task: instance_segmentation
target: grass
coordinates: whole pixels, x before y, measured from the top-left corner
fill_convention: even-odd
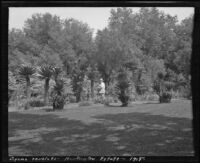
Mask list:
[[[20,156],[27,156],[50,155],[58,156],[83,155],[97,156],[114,155],[120,156],[125,155],[132,155],[136,156],[140,155],[153,156],[178,156],[193,155],[192,125],[191,102],[189,101],[179,100],[181,101],[175,101],[169,104],[134,104],[128,107],[120,107],[118,106],[106,107],[102,105],[97,105],[85,107],[67,107],[62,111],[49,112],[48,109],[35,110],[16,112],[9,112],[9,155]]]

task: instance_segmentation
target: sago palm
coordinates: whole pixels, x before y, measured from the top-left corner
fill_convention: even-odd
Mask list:
[[[131,79],[130,81],[131,77],[131,73],[130,73],[127,68],[121,67],[118,73],[117,80],[116,89],[116,93],[119,99],[122,103],[122,106],[127,106],[130,99],[130,91]]]
[[[49,90],[49,82],[52,76],[53,72],[52,67],[48,65],[43,65],[45,66],[41,66],[39,69],[38,73],[40,78],[44,80],[45,80],[44,87],[44,102],[46,106],[48,102]]]
[[[30,90],[31,85],[30,81],[30,77],[35,73],[35,68],[31,67],[33,66],[24,65],[20,67],[19,70],[19,75],[23,78],[25,79],[26,83],[26,88],[25,88],[27,100],[29,100],[31,95]]]
[[[62,79],[58,79],[60,80],[57,80],[56,84],[53,89],[52,96],[53,106],[53,110],[62,109],[63,109],[64,106],[66,101],[66,97],[64,89],[64,85],[66,84]]]

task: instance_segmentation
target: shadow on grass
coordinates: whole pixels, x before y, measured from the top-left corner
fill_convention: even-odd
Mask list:
[[[24,114],[13,112],[9,114],[9,155],[88,155],[92,156],[111,155],[127,155],[166,156],[178,156],[193,155],[192,135],[191,120],[186,118],[179,118],[167,117],[159,115],[152,115],[145,113],[122,113],[113,115],[109,114],[94,117],[103,123],[92,123],[88,125],[85,124],[80,121],[70,120],[66,118],[60,118],[55,115],[47,115]]]

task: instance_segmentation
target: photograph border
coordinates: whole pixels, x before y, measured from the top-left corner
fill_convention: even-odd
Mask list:
[[[178,162],[199,162],[199,135],[200,137],[199,130],[200,100],[199,89],[200,91],[200,57],[199,59],[200,51],[200,3],[197,1],[116,1],[57,1],[53,0],[45,1],[8,1],[2,1],[1,14],[1,51],[1,113],[1,134],[2,162],[6,162],[9,161],[8,152],[8,81],[8,29],[9,11],[9,7],[194,7],[194,24],[192,38],[193,42],[192,43],[191,73],[192,98],[193,118],[193,139],[194,144],[195,156],[174,156],[172,157],[160,156],[150,157],[152,156],[145,157],[144,162],[169,162],[173,161]],[[98,156],[95,161],[97,161],[101,158]],[[127,162],[129,157],[124,157]],[[31,157],[25,157],[30,161]]]

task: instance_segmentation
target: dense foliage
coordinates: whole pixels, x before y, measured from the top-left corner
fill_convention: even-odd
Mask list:
[[[123,105],[127,105],[129,98],[134,100],[136,96],[144,96],[150,93],[157,93],[161,102],[163,97],[168,103],[171,99],[171,96],[176,93],[176,97],[191,98],[190,79],[191,81],[190,68],[191,48],[192,40],[191,36],[192,32],[193,20],[192,16],[186,18],[182,21],[178,22],[177,17],[168,15],[160,11],[154,7],[142,7],[138,13],[133,13],[131,9],[127,8],[111,9],[108,26],[104,29],[98,31],[95,37],[93,37],[91,28],[86,24],[71,18],[63,20],[56,16],[48,13],[44,14],[35,14],[26,21],[23,29],[13,29],[9,31],[9,97],[19,90],[20,86],[25,84],[25,92],[20,93],[20,98],[25,94],[28,100],[31,96],[43,96],[45,105],[49,104],[49,92],[54,91],[55,95],[53,98],[54,107],[62,108],[66,99],[78,102],[85,100],[93,100],[98,99],[98,91],[96,90],[100,77],[105,82],[106,96],[116,102],[116,95],[118,96]],[[121,67],[125,68],[129,75],[127,80],[118,78],[122,73]],[[120,91],[121,89],[121,95],[114,94],[116,82]],[[60,92],[63,88],[68,89],[67,98]],[[61,85],[60,80],[61,75],[63,80],[67,80],[68,86]],[[128,95],[122,90],[128,89],[130,83],[130,89]],[[42,80],[44,84],[37,82],[36,80]],[[34,74],[36,69],[38,70],[35,78]],[[159,74],[164,74],[162,79]],[[20,76],[24,79],[22,83]],[[20,66],[25,64],[29,66]],[[33,92],[38,89],[37,93]],[[15,89],[14,85],[18,86]]]

